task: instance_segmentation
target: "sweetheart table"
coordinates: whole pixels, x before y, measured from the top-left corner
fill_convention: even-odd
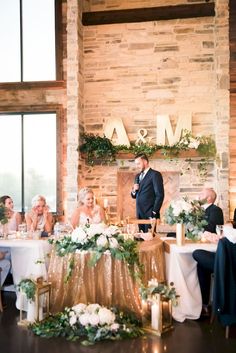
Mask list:
[[[49,280],[52,284],[51,303],[51,311],[55,313],[62,310],[67,306],[70,307],[79,303],[96,303],[107,306],[117,306],[122,309],[128,309],[134,312],[141,317],[141,303],[138,285],[131,276],[127,265],[125,262],[112,258],[110,254],[103,254],[102,256],[94,267],[89,266],[88,263],[91,256],[91,252],[79,252],[62,257],[58,257],[53,247],[51,256],[48,275]],[[140,260],[144,265],[145,272],[143,278],[145,285],[152,278],[157,278],[158,281],[165,281],[165,266],[163,244],[160,239],[155,239],[151,241],[140,242],[138,246]],[[65,283],[65,278],[67,274],[68,264],[74,262],[74,266],[69,280]]]

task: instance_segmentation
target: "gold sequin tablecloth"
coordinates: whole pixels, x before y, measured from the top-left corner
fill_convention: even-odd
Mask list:
[[[53,247],[50,261],[49,270],[49,281],[52,282],[51,303],[51,312],[55,313],[62,310],[66,307],[70,307],[78,303],[98,303],[109,307],[114,305],[124,309],[129,309],[141,317],[141,302],[139,294],[139,289],[135,281],[130,275],[127,264],[122,261],[114,259],[108,254],[104,254],[93,268],[87,264],[91,256],[90,252],[70,254],[64,257],[57,256]],[[145,271],[143,280],[145,284],[150,278],[156,278],[160,281],[165,280],[165,270],[163,245],[160,240],[155,240],[151,241],[146,241],[139,244],[140,261],[145,265]],[[67,283],[65,283],[65,278],[67,274],[68,264],[74,258],[74,268],[70,277]]]

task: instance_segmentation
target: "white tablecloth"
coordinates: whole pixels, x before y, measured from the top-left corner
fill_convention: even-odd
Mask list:
[[[49,256],[51,247],[47,240],[17,239],[8,240],[0,239],[0,248],[5,247],[10,248],[11,252],[12,272],[14,283],[16,286],[23,278],[36,278],[42,275],[46,281],[47,277],[47,269],[49,260]],[[17,295],[16,307],[19,308],[19,299]]]
[[[197,249],[202,249],[215,252],[217,245],[208,243],[192,243],[182,246],[178,246],[175,244],[170,244],[170,253],[165,253],[166,265],[166,275],[168,283],[174,282],[174,286],[177,292],[180,296],[178,306],[173,307],[173,318],[181,323],[186,319],[199,319],[202,307],[202,301],[199,283],[197,273],[197,263],[192,256],[192,252]]]

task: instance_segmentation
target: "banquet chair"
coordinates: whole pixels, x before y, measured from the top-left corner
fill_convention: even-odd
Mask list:
[[[229,336],[229,329],[231,325],[236,324],[236,274],[235,270],[236,266],[236,243],[232,243],[225,237],[220,239],[218,245],[215,258],[214,275],[213,302],[213,315],[217,317],[221,323],[226,328],[225,333],[225,337],[228,338]]]
[[[150,229],[151,229],[150,231],[153,237],[154,235],[157,222],[157,219],[153,218],[149,219],[136,219],[127,217],[125,222],[127,226],[127,224],[133,224],[140,225],[144,224],[146,225],[150,225]]]
[[[0,312],[4,311],[3,310],[2,300],[1,295],[1,275],[2,269],[0,266]]]

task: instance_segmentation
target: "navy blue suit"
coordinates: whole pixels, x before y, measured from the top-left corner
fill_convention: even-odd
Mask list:
[[[132,198],[136,198],[136,215],[138,219],[148,219],[149,217],[156,218],[160,218],[160,209],[162,205],[164,197],[164,193],[163,180],[161,173],[150,168],[146,174],[142,181],[139,182],[139,178],[140,174],[136,175],[135,179],[135,183],[139,183],[139,190],[131,193]],[[141,230],[147,231],[147,227],[140,227]]]
[[[216,225],[222,225],[224,224],[224,220],[223,213],[221,208],[213,204],[210,205],[210,206],[206,208],[205,212],[205,216],[208,223],[205,227],[205,230],[214,233],[216,233]]]

